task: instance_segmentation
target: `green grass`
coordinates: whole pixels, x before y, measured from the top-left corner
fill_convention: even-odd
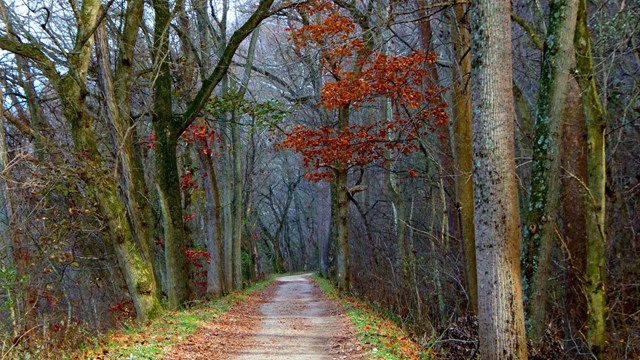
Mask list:
[[[193,333],[206,322],[214,320],[229,310],[234,303],[246,300],[248,294],[264,289],[274,278],[269,278],[246,289],[215,300],[197,304],[186,310],[167,312],[157,320],[145,326],[129,326],[111,333],[95,341],[88,350],[81,350],[65,358],[82,359],[100,358],[109,359],[157,359],[162,357],[169,348]]]
[[[369,358],[374,359],[396,360],[397,359],[418,359],[425,360],[433,358],[433,353],[425,349],[420,348],[415,342],[411,341],[397,323],[393,321],[398,319],[395,315],[390,318],[386,317],[381,313],[372,309],[369,305],[359,300],[353,298],[340,295],[336,289],[329,280],[314,275],[313,279],[318,283],[322,291],[329,297],[340,302],[356,329],[358,338],[365,349]]]

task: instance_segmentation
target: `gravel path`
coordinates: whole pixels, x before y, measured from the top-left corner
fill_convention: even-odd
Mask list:
[[[358,359],[362,358],[362,349],[355,337],[353,326],[339,304],[325,296],[308,274],[279,277],[264,290],[250,295],[248,299],[233,306],[225,315],[201,327],[198,332],[181,343],[177,344],[166,354],[165,359],[184,359],[293,360]]]
[[[245,339],[245,345],[234,359],[241,360],[265,359],[292,360],[318,360],[333,359],[336,354],[332,353],[332,347],[339,347],[340,340],[347,341],[349,336],[336,339],[336,334],[340,333],[341,324],[344,320],[334,303],[324,297],[309,279],[308,275],[285,276],[277,280],[280,284],[271,301],[263,304],[260,308],[262,316],[258,334],[249,338]]]

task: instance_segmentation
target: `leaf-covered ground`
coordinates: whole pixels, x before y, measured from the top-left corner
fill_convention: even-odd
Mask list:
[[[86,349],[79,349],[72,354],[62,358],[79,359],[158,359],[163,357],[176,343],[180,343],[193,334],[198,332],[200,328],[211,322],[215,322],[224,317],[231,310],[243,304],[253,296],[259,296],[260,292],[271,284],[271,280],[266,280],[246,289],[215,300],[195,305],[186,310],[167,312],[159,319],[143,327],[137,326],[128,326],[116,331],[105,337],[100,337],[93,341],[93,345]],[[51,358],[58,359],[59,356]]]
[[[344,312],[354,325],[356,330],[356,335],[363,347],[366,359],[385,360],[396,360],[400,359],[413,360],[426,360],[451,357],[439,357],[434,349],[421,346],[408,336],[398,325],[370,307],[366,302],[350,297],[340,295],[329,280],[318,277],[313,277],[327,296],[340,304]]]

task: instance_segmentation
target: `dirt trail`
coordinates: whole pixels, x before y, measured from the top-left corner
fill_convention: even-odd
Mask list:
[[[245,301],[235,306],[226,314],[220,318],[205,325],[195,334],[182,343],[177,345],[166,355],[165,359],[204,359],[267,360],[295,360],[355,359],[362,358],[362,350],[354,335],[353,326],[344,314],[340,305],[326,297],[313,281],[306,274],[281,277],[263,291],[253,294]]]
[[[277,359],[322,360],[335,358],[337,354],[332,351],[340,347],[340,342],[348,341],[349,337],[345,335],[339,336],[347,329],[341,329],[343,319],[335,305],[323,296],[309,279],[308,275],[286,276],[277,280],[280,284],[271,300],[263,304],[260,309],[262,316],[258,334],[246,339],[242,348],[234,359],[240,360],[267,359]]]

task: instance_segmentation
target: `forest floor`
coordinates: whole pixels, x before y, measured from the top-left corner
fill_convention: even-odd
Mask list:
[[[250,294],[246,300],[234,306],[220,318],[202,325],[197,332],[171,348],[165,355],[164,359],[236,359],[240,360],[263,359],[281,360],[290,359],[308,360],[313,359],[355,359],[362,358],[364,352],[357,338],[355,328],[338,301],[328,298],[311,279],[309,274],[280,277],[264,289]]]

